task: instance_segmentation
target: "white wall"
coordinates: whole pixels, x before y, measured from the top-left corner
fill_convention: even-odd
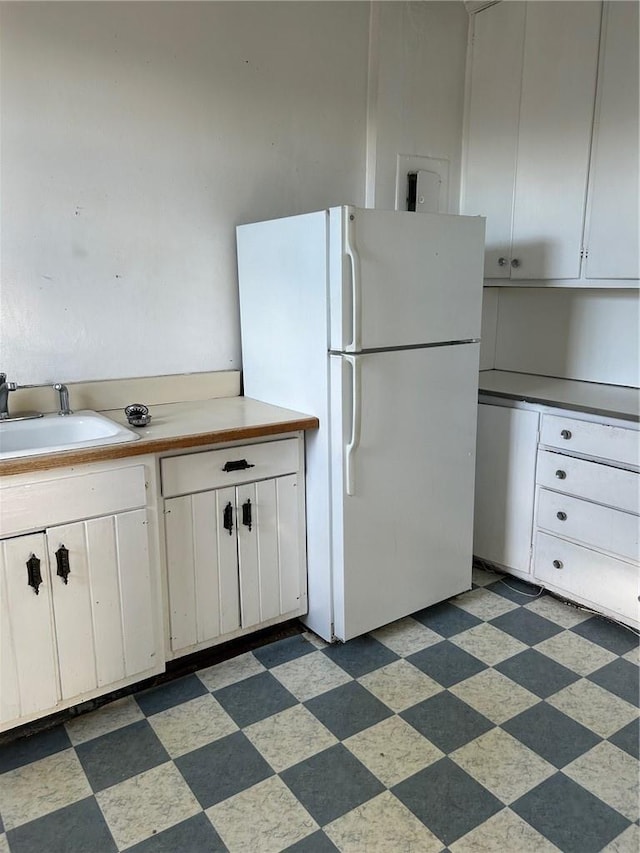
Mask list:
[[[364,2],[76,2],[2,3],[1,36],[2,106],[0,336],[0,368],[18,382],[70,381],[241,368],[234,229],[237,223],[345,203],[365,204],[366,142],[374,140],[373,181],[377,186],[376,206],[393,208],[397,153],[418,153],[451,158],[453,176],[450,195],[457,196],[467,15],[461,2],[374,3],[379,26],[371,54],[376,109],[367,88],[371,4]]]
[[[497,328],[495,350],[495,368],[506,370],[603,383],[640,387],[640,304],[638,291],[558,288],[485,288],[485,292],[498,291]]]
[[[454,213],[459,212],[459,192],[468,15],[463,4],[458,2],[436,2],[414,3],[387,2],[375,4],[372,43],[373,72],[376,76],[370,95],[370,105],[375,115],[375,176],[371,193],[374,197],[376,207],[394,209],[396,194],[396,168],[398,155],[426,157],[449,160],[448,211]]]
[[[369,8],[367,3],[100,3],[3,3],[2,18],[2,257],[0,369],[19,382],[46,382],[240,368],[234,224],[364,199],[364,140]]]

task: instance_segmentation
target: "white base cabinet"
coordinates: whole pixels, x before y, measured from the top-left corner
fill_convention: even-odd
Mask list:
[[[167,567],[170,656],[179,656],[214,644],[257,628],[306,613],[306,570],[304,524],[304,492],[302,438],[294,438],[171,457],[161,461]]]
[[[45,480],[9,483],[0,496],[8,511],[2,514],[0,548],[0,731],[141,679],[164,669],[156,537],[149,524],[154,506],[130,509],[131,504],[145,503],[145,476],[152,477],[152,468],[138,464],[131,467]],[[59,521],[66,515],[69,523],[57,524],[26,535],[6,535],[32,525],[31,512],[15,512],[26,490],[35,506],[59,495],[49,513]],[[73,521],[84,494],[92,503],[93,510],[121,505],[123,511]],[[108,481],[111,488],[98,497],[96,491]],[[72,492],[76,499],[66,504],[59,499]]]
[[[633,423],[554,409],[535,404],[513,403],[513,408],[504,400],[480,405],[477,454],[474,554],[520,577],[634,627],[640,627],[640,457],[640,435]]]
[[[534,488],[539,416],[537,412],[480,403],[478,411],[473,551],[475,556],[524,575],[529,574],[534,505]]]

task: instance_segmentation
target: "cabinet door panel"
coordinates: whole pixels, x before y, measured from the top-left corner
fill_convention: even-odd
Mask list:
[[[529,571],[534,501],[538,419],[537,412],[480,404],[478,410],[478,427],[477,440],[473,551],[476,556],[525,573]]]
[[[235,488],[224,489],[165,500],[165,518],[171,633],[171,648],[176,651],[235,630],[240,626],[240,615],[237,562]],[[230,531],[223,527],[226,507],[233,525]]]
[[[238,540],[238,557],[240,588],[241,614],[242,627],[246,628],[259,623],[261,619],[260,583],[261,565],[260,541],[262,522],[257,504],[256,489],[256,483],[237,488]],[[252,507],[252,520],[251,527],[242,523],[243,507],[249,500]],[[265,536],[267,543],[269,538],[267,530]],[[265,514],[269,509],[265,507]]]
[[[304,556],[301,552],[302,544],[300,540],[300,520],[298,487],[298,478],[293,476],[279,478],[276,482],[277,494],[277,526],[279,538],[279,560],[280,612],[285,613],[299,609],[302,594],[300,565],[304,562]]]
[[[95,683],[85,689],[111,684],[125,677],[124,656],[124,647],[120,621],[121,595],[118,568],[118,552],[120,544],[116,539],[115,516],[109,516],[88,521],[84,525],[84,534],[89,582],[89,604],[92,623],[95,660]],[[54,536],[64,541],[66,534],[64,529],[49,532],[51,552],[57,548]],[[58,600],[64,599],[68,591],[57,577],[52,580],[57,589]],[[75,555],[70,555],[70,567],[72,571],[67,581],[72,587],[75,583]],[[51,556],[52,564],[55,570],[55,557]],[[80,649],[76,648],[75,655],[80,654]]]
[[[192,514],[192,496],[186,496],[165,500],[165,524],[170,626],[170,646],[175,651],[197,643],[195,576],[195,567]]]
[[[589,208],[586,272],[587,278],[606,278],[635,279],[639,277],[639,230],[638,203],[639,155],[639,106],[638,87],[639,71],[638,48],[638,2],[611,2],[606,4],[603,60],[601,66],[597,112],[594,130]]]
[[[114,519],[117,544],[117,563],[120,584],[122,645],[124,650],[124,676],[132,676],[149,669],[157,663],[154,624],[150,558],[149,554],[148,523],[145,509],[115,515]],[[107,647],[99,643],[99,662],[105,657]],[[109,629],[109,636],[113,638],[118,626],[112,623]],[[121,616],[114,611],[113,616]]]
[[[513,220],[513,256],[519,260],[519,266],[512,269],[512,279],[579,278],[580,261],[598,56],[601,4],[594,2],[527,2],[517,165]]]
[[[50,586],[45,539],[43,533],[19,537],[0,542],[0,723],[10,722],[19,718],[55,707],[59,697]],[[33,553],[41,560],[42,583],[37,595],[28,584],[26,562]]]
[[[241,622],[240,589],[239,591],[237,532],[239,523],[236,505],[236,490],[232,487],[216,491],[216,510],[218,545],[219,584],[220,618],[221,634],[225,634],[240,628]],[[230,505],[234,527],[231,532],[224,528],[224,516]]]
[[[501,3],[475,14],[471,64],[466,161],[462,207],[461,212],[470,215],[486,216],[485,278],[510,278],[512,208],[515,176],[525,14],[525,3]],[[508,263],[499,264],[501,256]]]
[[[47,530],[49,557],[52,569],[52,589],[62,696],[65,700],[94,689],[97,685],[96,661],[92,612],[92,594],[90,582],[85,523],[80,522]],[[56,574],[56,560],[55,553],[62,544],[68,549],[70,571],[66,584]]]

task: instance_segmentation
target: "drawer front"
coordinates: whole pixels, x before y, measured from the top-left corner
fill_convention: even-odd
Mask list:
[[[536,482],[541,486],[637,514],[640,512],[640,475],[633,472],[548,451],[539,451],[536,472]]]
[[[0,491],[0,536],[6,536],[30,530],[43,528],[93,517],[144,507],[146,503],[145,469],[142,464],[125,468],[67,477],[8,487]]]
[[[299,466],[298,439],[295,438],[177,456],[161,460],[162,493],[165,498],[260,480],[297,472]],[[244,468],[244,461],[249,466]]]
[[[631,564],[549,535],[538,532],[535,539],[534,562],[534,577],[539,582],[565,592],[569,598],[573,596],[593,603],[629,619],[638,620],[639,612],[638,594],[639,590],[637,567]]]
[[[640,465],[640,433],[636,430],[551,415],[543,415],[539,444],[557,448],[564,452],[574,452],[635,466]]]
[[[544,489],[538,489],[537,527],[559,536],[580,541],[588,545],[617,555],[628,560],[637,561],[639,554],[638,546],[640,526],[638,517],[632,514],[566,495]]]

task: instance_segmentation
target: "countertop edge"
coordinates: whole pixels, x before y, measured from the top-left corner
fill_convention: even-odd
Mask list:
[[[640,423],[640,412],[638,405],[640,394],[639,390],[622,386],[611,386],[575,380],[566,380],[528,374],[520,374],[507,371],[481,371],[479,375],[479,398],[490,397],[509,400],[625,421],[636,425]],[[616,401],[617,405],[611,402],[597,399],[599,395],[605,396],[614,394],[625,395],[628,399]],[[542,383],[547,386],[547,394],[534,389],[531,385]],[[621,402],[627,404],[625,408],[620,407]],[[632,405],[629,400],[635,398]]]
[[[156,439],[144,439],[124,444],[107,445],[4,460],[0,460],[0,476],[7,476],[100,462],[150,455],[176,450],[208,446],[318,428],[319,422],[315,416],[303,416],[291,420],[226,428],[209,432],[182,435]]]

